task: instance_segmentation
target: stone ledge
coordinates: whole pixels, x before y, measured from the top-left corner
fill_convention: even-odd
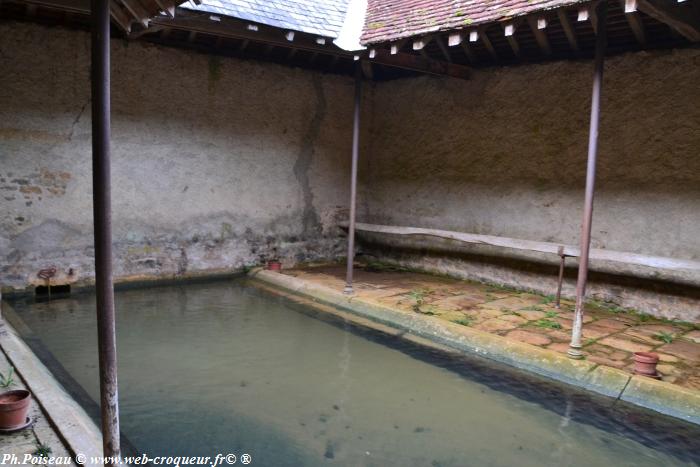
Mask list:
[[[630,375],[624,371],[583,360],[573,360],[562,354],[478,330],[423,315],[407,313],[370,300],[357,298],[333,289],[291,276],[256,268],[248,274],[252,277],[266,283],[325,304],[334,306],[387,326],[411,332],[415,335],[460,351],[475,354],[610,397],[619,398],[633,404],[700,425],[700,393],[668,383]]]
[[[0,346],[15,369],[22,377],[32,394],[33,399],[38,403],[47,415],[73,456],[80,454],[84,454],[88,460],[93,457],[102,457],[102,439],[100,430],[83,409],[65,390],[46,367],[20,337],[17,331],[3,316],[0,320]],[[2,302],[2,314],[15,313],[7,302]],[[91,465],[89,461],[86,465]]]

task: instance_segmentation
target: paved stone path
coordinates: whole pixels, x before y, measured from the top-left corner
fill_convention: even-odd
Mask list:
[[[47,447],[51,450],[46,454],[51,457],[71,457],[68,452],[37,403],[33,399],[29,413],[29,417],[35,422],[30,428],[10,434],[0,434],[0,458],[4,454],[15,454],[21,462],[26,454],[37,454],[40,447]],[[27,388],[20,376],[15,373],[14,377],[15,383],[7,389],[0,389],[1,391]],[[5,375],[11,365],[0,348],[0,371]]]
[[[567,352],[571,333],[574,305],[572,301],[562,300],[561,309],[555,309],[553,297],[521,292],[508,288],[424,274],[394,270],[374,266],[357,269],[355,273],[355,292],[357,296],[412,313],[422,313],[562,353]],[[653,351],[659,354],[660,362],[657,368],[664,381],[700,390],[700,324],[665,320],[604,304],[590,303],[585,306],[583,335],[586,360],[631,372],[633,368],[633,351]],[[345,266],[321,266],[283,271],[282,272],[339,290],[344,288]]]

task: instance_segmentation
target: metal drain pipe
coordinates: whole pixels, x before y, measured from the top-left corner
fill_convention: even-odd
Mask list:
[[[110,161],[110,0],[91,0],[91,66],[92,124],[93,202],[95,258],[95,283],[96,289],[101,415],[101,422],[104,456],[114,458],[120,456],[120,444],[115,323],[114,296],[112,272],[111,184]]]
[[[353,294],[353,265],[355,253],[355,238],[356,204],[357,178],[359,152],[359,136],[361,103],[362,77],[359,65],[356,70],[355,83],[354,118],[353,122],[352,151],[351,181],[350,208],[349,219],[346,282],[344,293],[349,294]]]
[[[590,123],[587,169],[585,193],[584,210],[581,232],[580,257],[577,282],[575,313],[572,331],[572,337],[568,354],[572,358],[579,359],[583,357],[581,350],[582,325],[589,259],[595,179],[598,140],[600,113],[600,103],[604,64],[604,56],[607,43],[606,21],[607,13],[607,5],[606,1],[600,1],[596,7],[596,45]]]

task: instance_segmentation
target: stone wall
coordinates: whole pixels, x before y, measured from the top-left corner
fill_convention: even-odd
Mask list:
[[[277,254],[287,263],[344,257],[344,236],[337,224],[347,218],[353,87],[352,79],[253,61],[216,57],[141,42],[112,41],[113,198],[116,275],[122,279],[163,278],[236,271]],[[578,245],[581,217],[588,132],[592,63],[586,60],[478,70],[469,81],[428,77],[409,78],[365,85],[358,220],[375,223],[427,227]],[[36,276],[40,268],[58,267],[57,284],[89,281],[93,275],[89,75],[89,36],[84,32],[19,23],[1,23],[0,34],[0,285],[7,291],[45,283]],[[700,261],[700,86],[700,49],[625,54],[607,59],[603,94],[598,180],[593,229],[593,247]],[[417,238],[405,239],[360,235],[362,251],[382,258],[452,275],[554,293],[558,257]],[[697,273],[593,262],[589,296],[663,316],[700,320],[700,280]],[[564,294],[573,296],[577,261],[569,259]]]
[[[289,264],[307,260],[332,259],[344,254],[344,241],[337,222],[347,218],[353,94],[353,79],[251,61],[223,58],[142,43],[112,40],[112,160],[115,275],[123,279],[195,275],[199,273],[230,272],[278,254]],[[36,276],[39,269],[54,266],[58,269],[55,283],[88,282],[93,275],[91,172],[91,116],[89,70],[89,33],[20,23],[1,23],[0,32],[0,284],[7,291],[45,283]]]
[[[373,91],[370,146],[363,159],[362,221],[374,223],[432,228],[578,245],[582,211],[589,122],[592,65],[591,61],[563,62],[476,71],[469,82],[425,77],[376,84]],[[597,182],[592,239],[593,247],[700,261],[700,49],[625,54],[607,59],[604,78]],[[404,240],[365,235],[364,250],[416,266],[479,280],[499,282],[549,293],[555,290],[558,257],[419,239]],[[697,273],[665,271],[592,262],[590,296],[661,315],[700,320],[700,279]],[[570,259],[564,294],[574,294],[576,261]]]

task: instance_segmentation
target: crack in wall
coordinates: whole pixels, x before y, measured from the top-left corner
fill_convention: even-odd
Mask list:
[[[79,112],[76,117],[72,123],[71,128],[71,130],[68,137],[69,140],[72,140],[75,130],[76,125],[77,125],[81,118],[86,108],[90,102],[90,98],[81,108]]]
[[[313,158],[315,152],[314,147],[320,133],[320,129],[323,119],[325,118],[327,106],[320,75],[312,74],[312,84],[316,97],[316,101],[314,114],[307,131],[304,135],[301,142],[301,149],[298,157],[294,165],[294,174],[301,187],[304,207],[302,217],[302,235],[307,238],[320,234],[322,229],[319,216],[314,207],[313,202],[314,196],[310,184],[308,172],[310,168]]]

